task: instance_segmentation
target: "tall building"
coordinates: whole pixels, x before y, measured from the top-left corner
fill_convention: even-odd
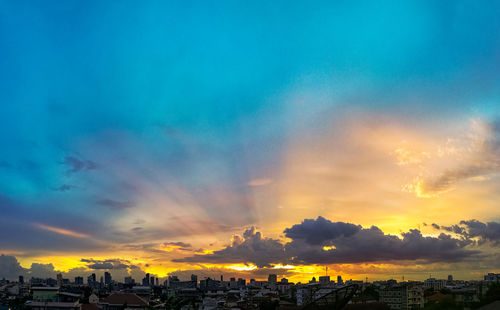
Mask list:
[[[330,283],[330,276],[320,276],[319,279],[319,283],[324,286],[325,285],[331,284]]]
[[[269,274],[268,277],[268,282],[271,283],[277,283],[277,275],[275,274]]]
[[[191,276],[191,281],[193,281],[197,283],[198,281],[197,282],[197,278],[198,280],[197,275],[193,274]]]
[[[150,284],[150,275],[148,272],[145,277],[144,279],[143,277],[142,285],[145,286],[149,286]]]
[[[453,276],[452,275],[448,275],[448,281],[451,281],[449,282],[453,281]]]
[[[338,275],[337,278],[337,283],[339,284],[343,284],[343,281],[341,275]]]
[[[78,285],[83,285],[83,277],[79,276],[78,276],[76,277],[75,278],[75,284]]]
[[[112,278],[110,273],[109,272],[105,272],[104,275],[104,281],[105,285],[110,285],[112,282]]]
[[[150,286],[154,286],[155,284],[155,277],[150,277]]]
[[[87,284],[90,286],[95,286],[96,282],[96,274],[94,273],[89,276],[88,276],[87,280]]]
[[[20,275],[19,277],[19,281],[17,281],[21,284],[24,284],[24,277]]]
[[[125,277],[124,280],[125,284],[134,284],[135,281],[134,280],[132,277],[128,276],[129,277]]]
[[[63,278],[61,273],[57,274],[57,284],[60,288],[62,286],[63,282]]]

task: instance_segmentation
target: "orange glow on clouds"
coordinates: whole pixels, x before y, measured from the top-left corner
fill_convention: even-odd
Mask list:
[[[65,235],[78,238],[89,238],[90,236],[91,235],[76,232],[71,230],[55,227],[42,224],[37,224],[36,226],[44,230],[45,230],[57,233],[63,235]]]

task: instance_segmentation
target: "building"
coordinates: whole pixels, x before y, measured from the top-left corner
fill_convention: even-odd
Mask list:
[[[90,286],[95,286],[96,282],[96,274],[94,273],[89,276],[88,276],[87,280],[87,284]]]
[[[198,278],[197,275],[193,274],[191,276],[191,281],[193,281],[197,283],[198,282]]]
[[[106,310],[123,310],[127,309],[146,310],[148,306],[147,302],[136,294],[128,293],[115,293],[117,294],[112,294],[105,298],[101,300],[98,304],[101,309]]]
[[[58,302],[59,300],[59,287],[32,287],[33,301],[38,302]]]
[[[269,274],[268,277],[268,282],[271,283],[277,283],[277,275],[275,274]]]
[[[389,306],[391,310],[404,310],[423,309],[424,305],[424,297],[422,288],[412,283],[401,283],[394,285],[389,285],[385,287],[379,291],[380,297],[380,301],[384,302]]]
[[[112,278],[110,273],[109,272],[105,272],[104,275],[104,281],[105,285],[110,285],[112,282]]]
[[[34,302],[27,303],[26,306],[33,310],[80,310],[81,306],[78,301],[76,302],[50,302],[32,301]]]
[[[330,284],[330,276],[321,276],[320,275],[319,280],[320,285],[325,286]]]
[[[484,276],[484,280],[486,281],[493,282],[499,282],[500,280],[500,274],[490,273],[488,273],[488,274]]]
[[[63,277],[61,273],[60,273],[58,274],[57,275],[57,284],[60,288],[63,284]]]
[[[134,284],[135,282],[135,281],[132,277],[128,276],[129,277],[125,277],[124,280],[125,284]]]
[[[83,277],[79,276],[78,276],[76,277],[75,278],[75,282],[73,282],[77,285],[83,285]]]
[[[339,284],[339,285],[343,284],[343,281],[341,276],[339,274],[337,277],[337,284]]]
[[[438,291],[442,289],[446,286],[447,282],[446,280],[437,279],[433,278],[429,278],[425,280],[424,281],[424,287],[427,289],[431,288],[435,291]]]
[[[21,284],[24,284],[24,277],[20,275],[19,278],[18,282]]]
[[[144,286],[149,286],[150,284],[150,275],[148,272],[145,277],[144,279],[143,277],[142,284]]]

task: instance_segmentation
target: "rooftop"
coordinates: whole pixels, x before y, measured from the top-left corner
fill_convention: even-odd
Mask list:
[[[142,305],[147,306],[148,304],[146,301],[137,295],[132,293],[115,293],[101,300],[100,303],[107,303],[111,305],[124,305],[126,304],[130,306],[131,305]]]

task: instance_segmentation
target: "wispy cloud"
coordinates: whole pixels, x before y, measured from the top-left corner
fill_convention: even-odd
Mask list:
[[[83,160],[73,156],[66,156],[64,159],[63,164],[67,166],[68,168],[67,172],[70,173],[75,173],[80,171],[89,170],[93,170],[98,168],[98,164],[92,161],[88,160]]]
[[[250,186],[255,187],[268,185],[268,184],[272,183],[272,179],[268,178],[256,178],[251,180],[247,183],[249,187]]]
[[[44,230],[53,232],[58,234],[79,238],[90,238],[90,235],[82,233],[77,232],[67,229],[41,224],[36,224],[37,227]]]
[[[425,153],[413,154],[409,150],[396,149],[398,164],[407,165],[413,164],[419,166],[419,175],[414,177],[413,181],[403,186],[403,190],[415,193],[418,197],[425,198],[435,197],[452,190],[463,181],[486,181],[490,176],[500,172],[500,132],[499,127],[495,122],[491,123],[478,119],[472,119],[464,133],[456,137],[450,138],[443,144]]]

